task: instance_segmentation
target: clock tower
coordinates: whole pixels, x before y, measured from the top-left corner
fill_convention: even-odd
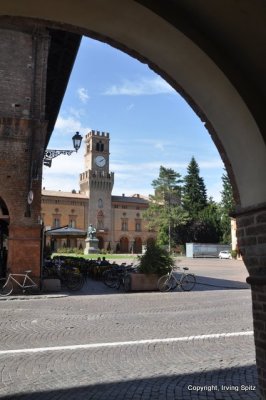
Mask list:
[[[80,192],[89,196],[88,225],[91,224],[95,227],[97,231],[96,235],[99,240],[99,248],[107,247],[109,242],[112,241],[111,235],[112,229],[111,197],[114,181],[114,173],[109,171],[109,141],[110,143],[109,133],[102,132],[91,130],[85,137],[85,172],[80,174]]]

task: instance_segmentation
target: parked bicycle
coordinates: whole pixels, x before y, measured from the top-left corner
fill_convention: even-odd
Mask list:
[[[13,283],[14,283],[21,288],[23,293],[27,293],[30,294],[30,293],[38,288],[38,286],[29,275],[31,272],[31,270],[27,270],[24,274],[15,274],[9,273],[7,277],[8,278],[1,278],[0,281],[0,296],[6,296],[10,295],[13,291]]]
[[[61,283],[66,286],[69,290],[73,291],[77,291],[81,289],[85,282],[85,278],[78,268],[72,265],[68,265],[67,260],[66,261],[58,257],[51,260],[46,261],[43,267],[42,276],[44,278],[55,278],[60,279]]]
[[[121,264],[123,265],[115,265],[111,268],[103,272],[103,281],[105,285],[109,287],[118,289],[122,286],[127,292],[128,288],[128,282],[127,278],[129,273],[132,272],[136,272],[136,268],[132,265],[125,265]]]
[[[191,273],[186,273],[190,269],[187,267],[183,267],[183,272],[182,270],[181,274],[176,273],[177,270],[181,270],[181,268],[179,267],[174,267],[169,274],[163,276],[159,278],[158,283],[158,289],[162,292],[173,290],[177,287],[180,287],[182,290],[187,291],[191,291],[194,287],[196,283],[196,279],[195,275]]]

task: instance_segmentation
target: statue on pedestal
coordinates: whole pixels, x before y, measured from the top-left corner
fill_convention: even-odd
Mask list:
[[[84,250],[84,254],[97,253],[99,249],[98,246],[99,241],[96,237],[96,228],[91,224],[89,224],[87,232],[87,237],[85,240],[86,246]]]
[[[87,236],[89,239],[94,239],[95,237],[96,232],[96,228],[92,226],[92,225],[91,223],[88,227]]]

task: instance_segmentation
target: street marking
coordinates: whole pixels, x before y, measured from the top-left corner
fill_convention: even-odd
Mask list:
[[[90,349],[110,347],[117,347],[138,345],[153,344],[193,341],[208,339],[216,339],[233,337],[246,336],[251,336],[255,333],[252,331],[243,331],[241,332],[223,333],[202,335],[192,336],[179,337],[175,338],[153,339],[139,340],[134,341],[114,342],[99,343],[89,344],[73,345],[59,346],[49,347],[31,348],[8,350],[4,350],[0,351],[0,355],[7,355],[27,353],[36,353],[58,351],[74,350],[85,349]]]

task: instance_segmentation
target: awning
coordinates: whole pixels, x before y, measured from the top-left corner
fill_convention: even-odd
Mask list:
[[[64,227],[65,228],[52,229],[45,232],[46,235],[53,236],[68,236],[83,237],[87,235],[87,232],[83,230],[77,229],[76,228]]]

